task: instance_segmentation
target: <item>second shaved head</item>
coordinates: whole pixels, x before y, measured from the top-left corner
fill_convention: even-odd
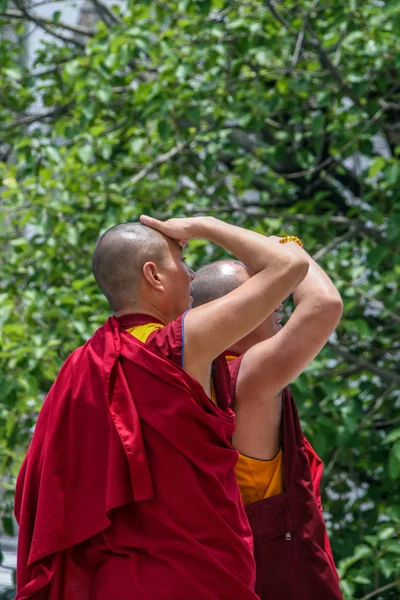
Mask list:
[[[248,270],[241,262],[234,260],[222,260],[208,264],[197,271],[195,278],[192,282],[191,287],[191,294],[193,298],[193,307],[198,307],[212,301],[223,297],[245,283],[250,277]],[[266,318],[263,323],[239,342],[232,349],[240,355],[255,344],[271,337],[280,331],[282,327],[281,322],[281,316],[282,304],[280,304],[273,313]]]
[[[109,302],[113,311],[117,312],[126,305],[131,304],[136,300],[140,285],[143,266],[148,260],[157,263],[161,263],[164,255],[168,248],[168,243],[165,237],[157,231],[139,223],[123,223],[115,226],[106,231],[97,242],[93,255],[93,273],[97,283]]]
[[[231,292],[250,278],[247,269],[241,262],[234,260],[220,260],[207,265],[198,270],[194,279],[191,285],[191,292],[193,299],[193,307],[199,306],[222,297]]]

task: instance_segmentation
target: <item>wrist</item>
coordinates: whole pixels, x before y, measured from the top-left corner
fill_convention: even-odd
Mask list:
[[[215,225],[218,220],[211,216],[205,216],[203,217],[195,217],[193,223],[193,227],[192,234],[193,232],[193,237],[205,239],[212,241],[212,233],[215,229]]]

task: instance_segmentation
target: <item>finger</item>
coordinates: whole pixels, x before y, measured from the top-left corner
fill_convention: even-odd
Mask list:
[[[162,221],[146,215],[141,215],[140,218],[140,222],[145,225],[156,229],[161,229],[164,224]]]

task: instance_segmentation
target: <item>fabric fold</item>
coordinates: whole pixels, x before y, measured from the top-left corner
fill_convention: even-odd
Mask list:
[[[110,523],[109,514],[112,509],[132,502],[151,499],[154,495],[151,477],[135,403],[121,368],[121,341],[117,321],[111,317],[105,325],[82,347],[74,351],[64,364],[44,403],[38,419],[33,437],[17,480],[15,503],[15,515],[20,527],[18,550],[18,600],[30,598],[34,591],[47,585],[56,572],[61,552],[80,543],[107,528]]]
[[[215,363],[218,393],[222,400],[220,406],[215,406],[198,383],[177,364],[127,333],[117,319],[111,317],[83,347],[76,350],[65,362],[43,405],[32,440],[18,478],[15,511],[20,527],[17,572],[17,600],[110,600],[128,598],[139,600],[228,600],[236,595],[243,600],[257,600],[254,591],[255,570],[251,532],[241,501],[234,470],[237,454],[230,442],[235,425],[227,394],[227,367],[223,358]],[[174,339],[181,326],[179,318],[159,334],[168,346],[168,330]]]

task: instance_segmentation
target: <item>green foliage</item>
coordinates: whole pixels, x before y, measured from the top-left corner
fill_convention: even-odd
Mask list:
[[[21,64],[18,37],[1,34],[21,27],[21,20],[6,17],[7,2],[0,2],[0,51],[1,55],[0,144],[0,237],[3,273],[0,283],[0,467],[11,488],[44,397],[68,353],[90,336],[109,311],[91,276],[91,252],[99,234],[117,222],[137,219],[142,212],[162,217],[208,213],[266,234],[297,234],[309,252],[317,257],[340,288],[346,309],[335,338],[293,386],[306,433],[326,463],[324,505],[346,600],[366,597],[370,592],[384,588],[375,598],[396,598],[400,564],[400,400],[396,367],[399,356],[398,260],[400,217],[400,78],[400,3],[394,0],[384,3],[352,0],[323,4],[287,0],[280,2],[204,0],[153,2],[131,1],[120,14],[102,15],[94,29],[73,38],[61,13],[55,11],[51,31],[76,41],[66,42],[46,34],[30,68]],[[187,248],[189,265],[197,267],[222,255],[222,251],[198,240]],[[9,491],[3,503],[3,528],[9,532],[11,505]]]

